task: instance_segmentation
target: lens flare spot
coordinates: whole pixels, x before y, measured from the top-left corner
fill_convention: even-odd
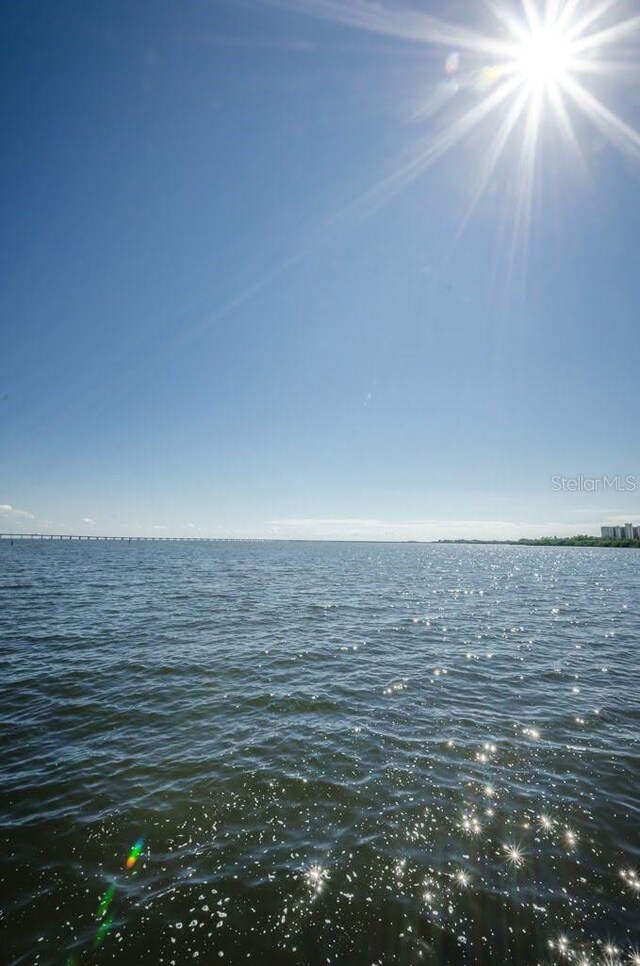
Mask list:
[[[460,64],[460,56],[458,52],[451,52],[446,59],[445,63],[445,67],[446,73],[450,75],[455,74],[459,70]]]
[[[140,837],[136,842],[131,849],[125,864],[127,869],[133,869],[136,864],[144,846],[144,840]]]

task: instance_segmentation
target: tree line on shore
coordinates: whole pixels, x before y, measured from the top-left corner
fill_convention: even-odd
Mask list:
[[[560,537],[554,536],[534,538],[523,538],[516,540],[457,539],[441,540],[437,543],[456,544],[498,544],[536,546],[569,546],[628,548],[640,548],[640,540],[625,538],[621,539],[605,538],[583,534],[579,534],[571,537]]]

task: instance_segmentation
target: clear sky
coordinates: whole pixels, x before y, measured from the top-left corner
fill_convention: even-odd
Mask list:
[[[615,27],[633,14],[633,4],[618,2],[602,22],[586,27],[600,39],[577,53],[545,49],[543,80],[530,52],[517,55],[516,86],[489,112],[489,100],[506,84],[501,52],[472,38],[509,35],[476,0],[425,1],[417,8],[326,0],[177,2],[173,0],[70,0],[62,5],[33,0],[3,4],[0,14],[1,181],[0,530],[367,538],[505,537],[590,531],[605,522],[640,518],[639,400],[640,372],[640,140],[631,128],[640,124],[639,23]],[[600,492],[553,485],[553,476],[593,478],[632,475],[634,485]],[[500,153],[495,141],[523,89],[529,100]],[[577,70],[580,56],[599,66]],[[458,25],[448,32],[432,16]],[[503,6],[524,17],[516,2]]]

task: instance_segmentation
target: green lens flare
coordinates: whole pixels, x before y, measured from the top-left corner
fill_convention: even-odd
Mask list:
[[[97,912],[97,918],[103,918],[110,906],[116,892],[116,885],[112,884],[106,891],[100,901]]]
[[[94,938],[94,942],[93,944],[95,949],[99,948],[103,943],[113,923],[113,917],[110,916],[106,919],[105,919],[98,929]]]

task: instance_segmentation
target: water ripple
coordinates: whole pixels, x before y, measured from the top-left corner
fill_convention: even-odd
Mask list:
[[[37,544],[0,545],[0,817],[3,829],[1,885],[8,899],[0,923],[8,962],[19,963],[250,961],[265,963],[605,963],[633,962],[639,922],[640,638],[640,554],[611,550],[351,544]]]

